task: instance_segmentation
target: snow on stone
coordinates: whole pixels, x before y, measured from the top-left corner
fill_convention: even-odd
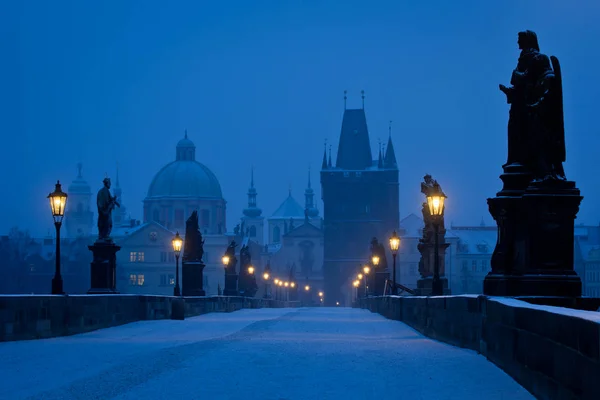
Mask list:
[[[145,321],[69,337],[30,341],[0,343],[0,398],[21,399],[200,399],[380,399],[384,398],[481,400],[534,398],[501,370],[473,351],[458,348],[426,338],[404,324],[365,310],[345,308],[305,308],[300,309],[247,309],[231,313],[212,313],[180,321]]]

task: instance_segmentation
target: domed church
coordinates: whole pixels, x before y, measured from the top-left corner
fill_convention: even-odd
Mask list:
[[[207,167],[195,159],[196,147],[185,132],[185,137],[177,143],[175,160],[164,166],[155,176],[151,182],[144,202],[144,222],[156,222],[173,231],[185,232],[185,225],[186,219],[194,210],[198,211],[200,228],[203,234],[224,234],[226,230],[226,202],[223,198],[220,184],[214,173]]]

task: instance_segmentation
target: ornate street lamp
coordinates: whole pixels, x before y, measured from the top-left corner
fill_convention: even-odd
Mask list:
[[[444,205],[446,197],[438,185],[435,185],[430,191],[427,197],[427,201],[434,228],[435,241],[434,244],[434,274],[432,284],[432,295],[443,295],[443,288],[439,273],[439,226],[443,217],[444,209]]]
[[[252,266],[249,266],[248,268],[248,272],[250,275],[254,274],[255,270],[256,269]]]
[[[393,294],[396,294],[396,259],[398,251],[400,244],[400,238],[397,234],[395,230],[394,230],[392,235],[389,240],[390,248],[393,258]]]
[[[365,291],[365,297],[368,297],[368,276],[370,272],[370,267],[367,265],[366,264],[363,268],[364,275]]]
[[[269,279],[269,274],[270,273],[267,272],[263,273],[263,279],[266,281],[270,280]]]
[[[310,286],[308,285],[307,284],[304,288],[306,292],[307,290],[307,293],[310,289]]]
[[[376,267],[378,266],[380,261],[380,257],[377,255],[373,255],[371,260],[374,267]]]
[[[181,252],[183,241],[178,232],[176,234],[172,241],[173,250],[175,254],[176,264],[175,284],[174,291],[174,296],[181,296],[181,292],[179,284],[179,259]]]
[[[51,210],[54,221],[56,232],[56,248],[55,275],[52,281],[52,294],[64,294],[63,289],[63,284],[60,267],[60,230],[65,211],[65,210],[68,195],[62,191],[60,182],[57,181],[54,192],[50,193],[47,197],[50,202]]]

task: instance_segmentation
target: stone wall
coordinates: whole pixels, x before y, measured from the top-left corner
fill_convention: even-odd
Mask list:
[[[489,298],[485,296],[442,296],[438,297],[390,296],[369,298],[361,301],[361,306],[395,320],[400,320],[428,337],[479,352],[501,368],[539,399],[600,399],[600,386],[598,382],[600,375],[600,313],[535,304],[544,302],[530,298],[526,301],[506,298]],[[571,301],[553,299],[549,304],[575,304]],[[586,299],[585,304],[594,303]]]
[[[65,296],[45,295],[0,295],[0,342],[5,341],[36,339],[77,334],[143,320],[171,319],[173,303],[177,298],[170,296],[132,295],[69,295]],[[211,312],[230,312],[244,308],[281,307],[297,306],[297,302],[285,302],[268,299],[216,296],[211,297],[192,297],[184,298],[185,315],[189,317]]]

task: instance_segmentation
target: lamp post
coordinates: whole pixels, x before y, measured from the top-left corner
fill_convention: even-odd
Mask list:
[[[267,266],[265,268],[263,275],[263,279],[265,282],[265,291],[264,298],[266,299],[270,298],[270,294],[269,292],[270,286],[269,282],[270,276],[270,266],[268,263]]]
[[[392,235],[389,240],[390,248],[392,253],[393,259],[393,293],[395,296],[396,292],[396,258],[400,243],[400,239],[395,230],[394,230]]]
[[[360,284],[360,281],[358,280],[354,280],[353,282],[353,286],[355,289],[355,293],[356,301],[358,301],[358,288]]]
[[[439,269],[439,225],[443,216],[445,199],[446,197],[438,185],[435,185],[430,191],[427,197],[428,206],[434,227],[435,242],[434,243],[434,272],[432,284],[432,295],[443,295],[443,289],[442,282],[440,278]]]
[[[181,296],[181,292],[179,284],[179,259],[183,243],[184,242],[177,231],[175,236],[172,240],[172,244],[175,255],[176,263],[175,285],[174,290],[174,296]]]
[[[368,297],[368,276],[370,272],[370,267],[367,265],[366,264],[363,268],[365,283],[365,297]]]
[[[56,232],[56,250],[55,257],[56,255],[55,268],[55,275],[52,280],[52,294],[64,294],[63,289],[63,281],[61,276],[60,263],[60,230],[65,211],[67,199],[67,194],[62,191],[60,182],[57,181],[54,192],[50,193],[47,197],[49,199]]]

